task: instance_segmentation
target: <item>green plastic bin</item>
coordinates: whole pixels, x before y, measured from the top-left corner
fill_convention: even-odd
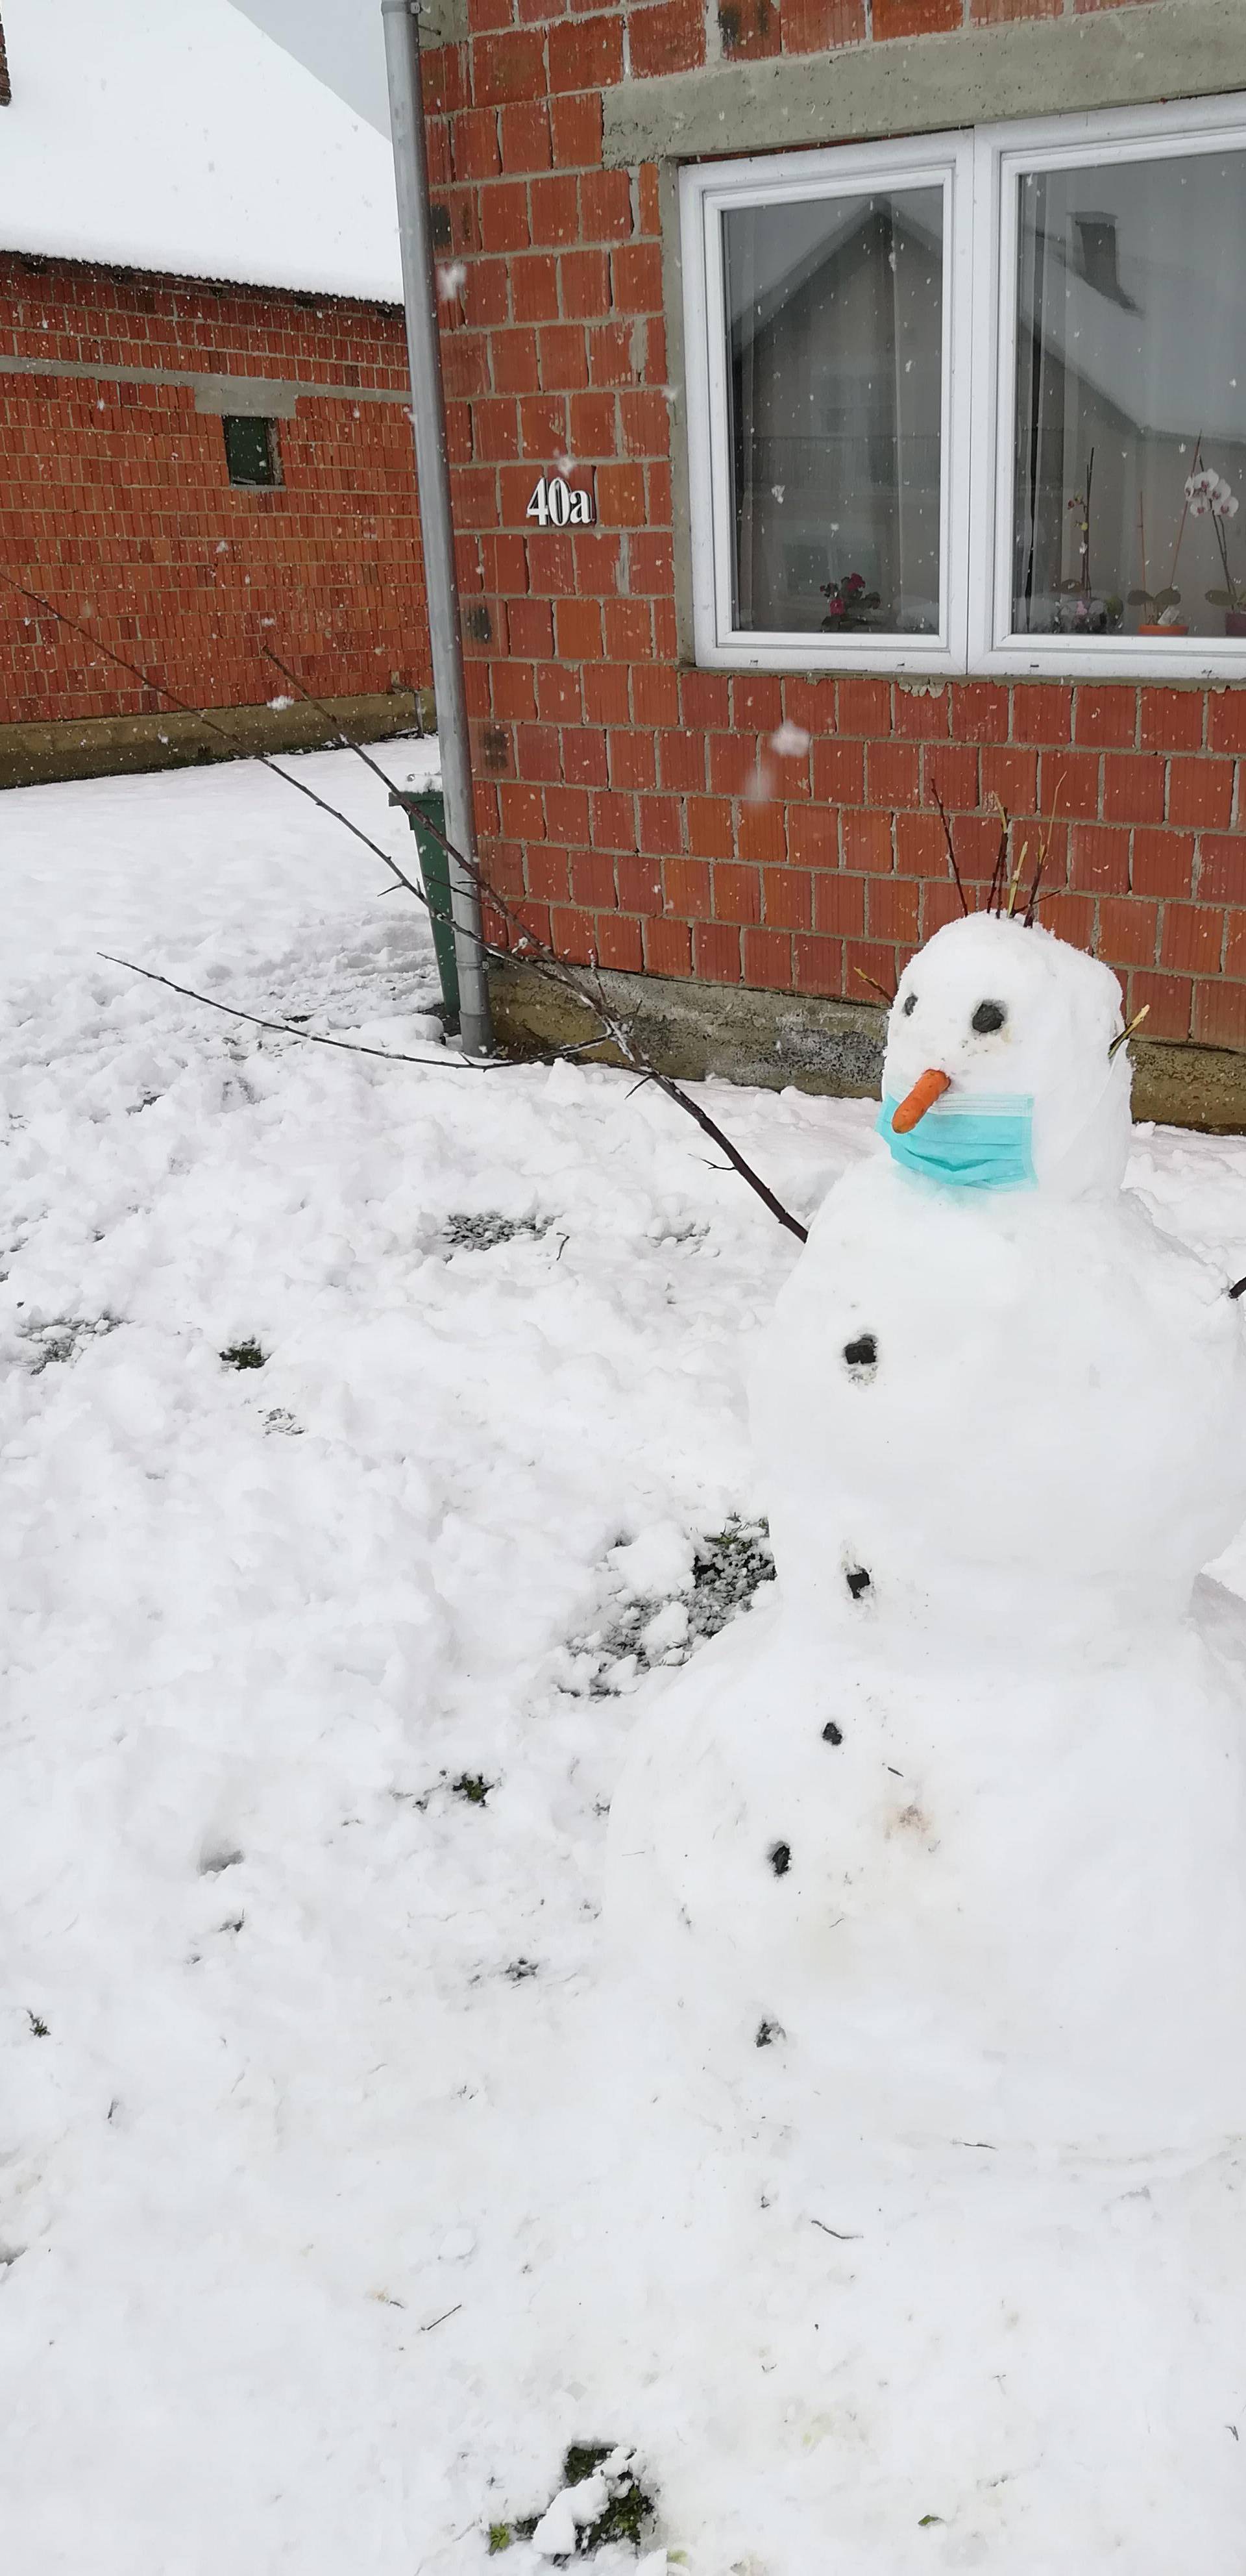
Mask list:
[[[422,881],[430,912],[435,952],[446,1026],[451,1033],[459,1031],[460,1001],[454,938],[452,904],[447,854],[443,843],[428,826],[429,821],[445,832],[444,799],[439,788],[419,791],[392,790],[391,801],[404,809],[417,846]]]

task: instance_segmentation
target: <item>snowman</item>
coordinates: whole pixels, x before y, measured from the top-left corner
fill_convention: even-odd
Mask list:
[[[965,2139],[1129,2155],[1213,2147],[1246,2131],[1246,1609],[1201,1573],[1246,1515],[1246,1346],[1226,1280],[1160,1230],[1122,1182],[1130,1138],[1130,1076],[1116,979],[1101,965],[1022,919],[988,909],[943,928],[905,969],[890,1018],[878,1139],[828,1195],[766,1333],[751,1398],[778,1578],[764,1599],[686,1667],[654,1683],[611,1810],[606,1917],[628,1978],[641,1980],[679,2085],[747,2085],[756,2104],[911,2143]]]

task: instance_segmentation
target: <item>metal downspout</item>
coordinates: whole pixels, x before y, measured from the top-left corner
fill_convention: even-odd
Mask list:
[[[387,65],[420,518],[447,837],[473,863],[477,853],[452,518],[423,109],[418,24],[415,0],[381,0]],[[450,874],[463,1049],[475,1055],[491,1051],[492,1031],[482,949],[478,887],[466,870],[452,858]]]

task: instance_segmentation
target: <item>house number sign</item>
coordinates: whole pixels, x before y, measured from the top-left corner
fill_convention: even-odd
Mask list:
[[[571,488],[562,476],[549,477],[543,474],[537,482],[527,505],[526,516],[541,528],[552,527],[557,530],[594,524],[596,516],[594,497],[588,490]]]

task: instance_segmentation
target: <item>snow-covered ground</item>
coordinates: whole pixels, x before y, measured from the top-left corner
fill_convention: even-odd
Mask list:
[[[6,1695],[0,1781],[0,1903],[7,1924],[0,2160],[1,2509],[6,2576],[471,2575],[555,2495],[569,2444],[641,2444],[637,2472],[662,2494],[650,2399],[604,2423],[578,2360],[596,2235],[592,2086],[603,1818],[646,1664],[688,1652],[763,1562],[742,1395],[748,1351],[796,1249],[673,1107],[617,1074],[574,1067],[390,1066],[237,1025],[99,959],[105,948],[244,1006],[436,1057],[435,984],[423,922],[357,844],[251,763],[19,792],[4,799],[3,1105],[9,1130],[0,1232]],[[1132,1177],[1162,1221],[1238,1276],[1246,1271],[1246,1142],[1140,1131]],[[715,1110],[790,1205],[807,1213],[870,1136],[870,1107],[716,1087]],[[290,765],[404,856],[410,839],[359,766],[338,753]],[[852,2554],[802,2563],[760,2509],[747,2564],[772,2576],[852,2576]],[[643,2548],[728,2576],[712,2534],[658,2518]],[[400,743],[383,754],[396,778],[428,774],[428,751]],[[756,2371],[764,2321],[741,2317],[739,2381]],[[516,2535],[499,2562],[524,2576],[550,2559]],[[954,2565],[932,2517],[927,2564]],[[1246,1591],[1241,1545],[1220,1570]],[[609,2543],[599,2575],[636,2561]]]

